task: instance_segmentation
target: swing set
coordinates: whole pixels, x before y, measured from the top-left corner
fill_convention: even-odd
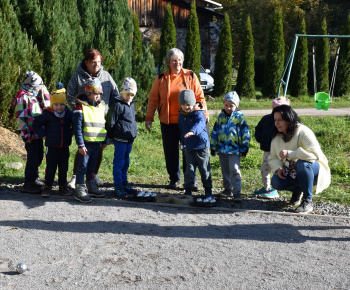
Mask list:
[[[315,52],[315,48],[314,44],[312,49],[313,65],[313,72],[314,92],[314,96],[315,108],[318,110],[328,110],[329,106],[332,101],[333,94],[337,67],[340,47],[338,47],[335,60],[329,94],[325,92],[317,92],[316,69]],[[350,35],[316,35],[296,34],[292,47],[291,51],[287,59],[284,70],[280,79],[278,88],[277,97],[280,97],[281,86],[284,85],[283,96],[286,97],[287,90],[289,82],[291,72],[296,49],[297,43],[299,37],[310,38],[350,38]]]

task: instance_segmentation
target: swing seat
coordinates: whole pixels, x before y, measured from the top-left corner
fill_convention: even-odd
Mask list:
[[[330,103],[331,103],[329,94],[322,92],[318,92],[315,97],[315,106],[317,110],[328,110]]]

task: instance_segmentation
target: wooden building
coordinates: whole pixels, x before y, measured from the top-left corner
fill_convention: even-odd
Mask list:
[[[149,39],[153,36],[149,34],[160,34],[165,12],[166,5],[170,2],[172,7],[174,21],[177,32],[177,43],[178,48],[184,51],[185,43],[185,38],[188,18],[190,14],[190,8],[192,0],[128,0],[129,8],[138,15],[140,28],[144,38]],[[201,43],[202,51],[201,55],[202,65],[206,68],[214,69],[214,62],[219,36],[221,26],[217,23],[212,23],[215,19],[220,20],[224,18],[223,14],[220,13],[222,6],[221,4],[211,0],[196,0],[197,12],[201,37]]]
[[[186,27],[190,11],[191,0],[128,0],[129,8],[138,15],[140,27],[151,27],[160,28],[162,25],[166,6],[168,2],[171,2],[175,26],[179,28],[183,28]],[[196,0],[198,18],[200,27],[205,26],[212,22],[214,17],[221,19],[224,16],[215,10],[223,8],[221,4],[210,0]]]

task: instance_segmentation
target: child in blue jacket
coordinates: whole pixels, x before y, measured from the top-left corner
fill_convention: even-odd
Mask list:
[[[116,196],[120,198],[126,198],[129,194],[133,194],[137,193],[137,190],[131,187],[128,182],[127,173],[129,168],[130,160],[129,156],[131,152],[133,143],[137,135],[137,123],[135,117],[135,107],[133,99],[137,91],[137,85],[134,79],[130,78],[125,78],[121,90],[120,94],[111,101],[112,105],[111,105],[107,115],[107,121],[106,125],[108,137],[113,140],[115,148],[113,163],[113,176]]]
[[[212,197],[212,184],[210,163],[209,142],[209,137],[206,128],[206,119],[204,115],[204,110],[202,105],[200,102],[196,103],[196,99],[193,91],[189,89],[186,89],[181,91],[178,98],[181,108],[178,120],[178,124],[180,129],[180,141],[184,151],[184,156],[186,159],[186,170],[184,174],[184,179],[185,195],[191,195],[195,182],[196,167],[198,167],[205,192],[206,197]]]
[[[63,87],[63,83],[58,83],[55,90],[51,93],[50,106],[45,109],[42,114],[36,117],[33,124],[34,129],[39,138],[45,140],[45,145],[47,148],[46,159],[45,182],[41,196],[44,197],[49,197],[50,195],[56,172],[58,166],[58,176],[59,192],[63,195],[70,195],[70,192],[67,187],[67,174],[70,154],[69,151],[69,147],[72,141],[73,125],[73,113],[66,105],[66,91]]]
[[[221,195],[224,196],[230,196],[233,190],[234,197],[234,201],[239,202],[241,201],[241,183],[240,158],[244,158],[249,151],[250,133],[246,119],[242,112],[238,110],[239,102],[239,95],[234,91],[226,94],[224,98],[224,108],[219,115],[217,120],[214,125],[211,136],[211,153],[214,157],[218,152],[223,178],[223,184],[224,190]]]

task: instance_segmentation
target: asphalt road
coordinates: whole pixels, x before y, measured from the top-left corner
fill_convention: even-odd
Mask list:
[[[0,289],[191,289],[350,289],[350,283],[350,219],[320,216],[309,216],[213,209],[203,209],[181,206],[169,206],[152,203],[129,202],[110,199],[95,200],[90,204],[81,204],[70,197],[52,196],[48,198],[11,191],[0,190],[0,242],[1,246],[0,261]],[[17,274],[14,267],[21,262],[25,263],[30,270],[22,274]]]

